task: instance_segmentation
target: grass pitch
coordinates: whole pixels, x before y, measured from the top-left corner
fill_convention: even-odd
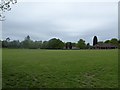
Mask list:
[[[3,49],[3,58],[2,62],[3,70],[3,88],[114,88],[118,87],[118,50],[38,50],[18,49]]]

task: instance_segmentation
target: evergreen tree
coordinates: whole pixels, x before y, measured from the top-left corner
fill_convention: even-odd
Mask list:
[[[93,46],[97,44],[98,43],[97,36],[94,36],[93,41]]]

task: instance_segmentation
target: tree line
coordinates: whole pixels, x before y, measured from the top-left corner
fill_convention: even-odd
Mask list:
[[[63,42],[62,40],[55,38],[53,38],[48,41],[35,41],[31,40],[30,36],[29,35],[22,41],[17,40],[13,40],[11,41],[9,37],[2,41],[0,39],[0,47],[5,48],[18,48],[33,49],[90,49],[92,48],[92,44],[91,46],[90,44],[85,42],[85,40],[81,39],[76,43],[70,42]],[[110,39],[112,40],[107,40],[103,42],[104,41],[97,42],[98,44],[101,43],[110,43],[114,45],[116,45],[120,47],[120,40],[119,40],[115,38]],[[93,45],[96,41],[93,40]]]

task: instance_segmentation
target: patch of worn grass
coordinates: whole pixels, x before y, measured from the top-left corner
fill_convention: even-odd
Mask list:
[[[113,88],[118,87],[118,51],[116,50],[40,50],[10,49],[4,49],[3,52],[3,88]]]

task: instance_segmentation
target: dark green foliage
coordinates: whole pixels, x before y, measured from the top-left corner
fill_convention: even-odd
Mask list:
[[[110,43],[115,44],[113,45],[118,45],[118,40],[116,38],[112,38],[114,39],[111,39]]]
[[[72,43],[70,41],[69,49],[72,49]]]
[[[30,48],[30,46],[32,42],[32,39],[31,41],[29,34],[26,38],[25,36],[25,40],[22,42],[23,48]]]
[[[15,40],[11,41],[11,40],[8,36],[8,38],[5,39],[7,40],[3,40],[1,44],[3,48],[18,48],[33,49],[64,49],[62,48],[69,49],[79,49],[77,48],[84,49],[91,49],[94,47],[90,46],[89,42],[86,46],[85,40],[81,39],[77,42],[79,43],[75,43],[69,42],[65,43],[59,39],[53,38],[48,41],[42,41],[44,42],[40,41],[35,41],[31,40],[30,36],[28,35],[29,36],[25,37],[24,41]],[[117,38],[113,38],[110,40],[106,40],[105,42],[101,41],[97,42],[97,38],[95,35],[94,40],[95,41],[99,44],[104,43],[110,43],[114,45],[120,46],[120,40],[115,39]]]
[[[76,43],[72,43],[72,46],[75,47],[77,46]]]
[[[63,49],[64,45],[64,44],[61,40],[54,38],[50,40],[49,39],[47,46],[48,44],[48,49]]]
[[[5,39],[7,40],[3,40],[2,43],[2,47],[4,48],[8,48],[9,46],[10,40],[9,36],[8,38]]]
[[[20,42],[21,41],[17,40],[10,41],[10,38],[6,38],[6,40],[3,40],[2,43],[2,47],[5,48],[20,48],[33,49],[37,49],[42,47],[42,41],[33,41],[31,40],[29,34],[26,38],[25,36],[25,40]]]
[[[68,43],[64,44],[66,45],[66,49],[68,49]]]
[[[2,41],[2,47],[5,48],[19,48],[34,49],[39,49],[37,48],[41,49],[39,48],[44,49],[63,49],[64,45],[64,43],[59,39],[54,38],[48,41],[44,41],[42,44],[42,41],[35,41],[31,40],[29,35],[26,37],[25,37],[24,41],[19,42],[19,40],[16,40],[10,41],[10,38],[6,38],[6,40]]]
[[[5,39],[3,42],[2,40],[2,47],[4,48],[8,48],[8,43]]]
[[[120,38],[118,41],[118,47],[120,50]]]
[[[119,45],[120,43],[120,38],[118,41]]]
[[[10,42],[8,47],[11,48],[20,48],[20,44],[19,40],[14,40]]]
[[[43,47],[42,46],[42,41],[35,41],[33,45],[35,49]]]
[[[85,49],[86,47],[85,41],[82,39],[80,39],[77,44],[77,46],[81,49]]]
[[[86,49],[90,49],[90,43],[87,43],[86,48]]]
[[[120,40],[119,40],[115,38],[110,39],[112,40],[107,40],[103,43],[110,43],[114,45],[119,45],[120,41]]]
[[[93,41],[93,46],[97,44],[98,43],[97,36],[94,36]]]
[[[67,42],[66,45],[66,49],[72,49],[73,43],[69,42]]]
[[[41,46],[42,49],[47,49],[48,47],[48,41],[44,41],[42,44],[42,48]]]
[[[5,41],[10,42],[10,38],[9,37],[5,39],[7,40]]]
[[[110,40],[107,40],[103,43],[110,43]]]

